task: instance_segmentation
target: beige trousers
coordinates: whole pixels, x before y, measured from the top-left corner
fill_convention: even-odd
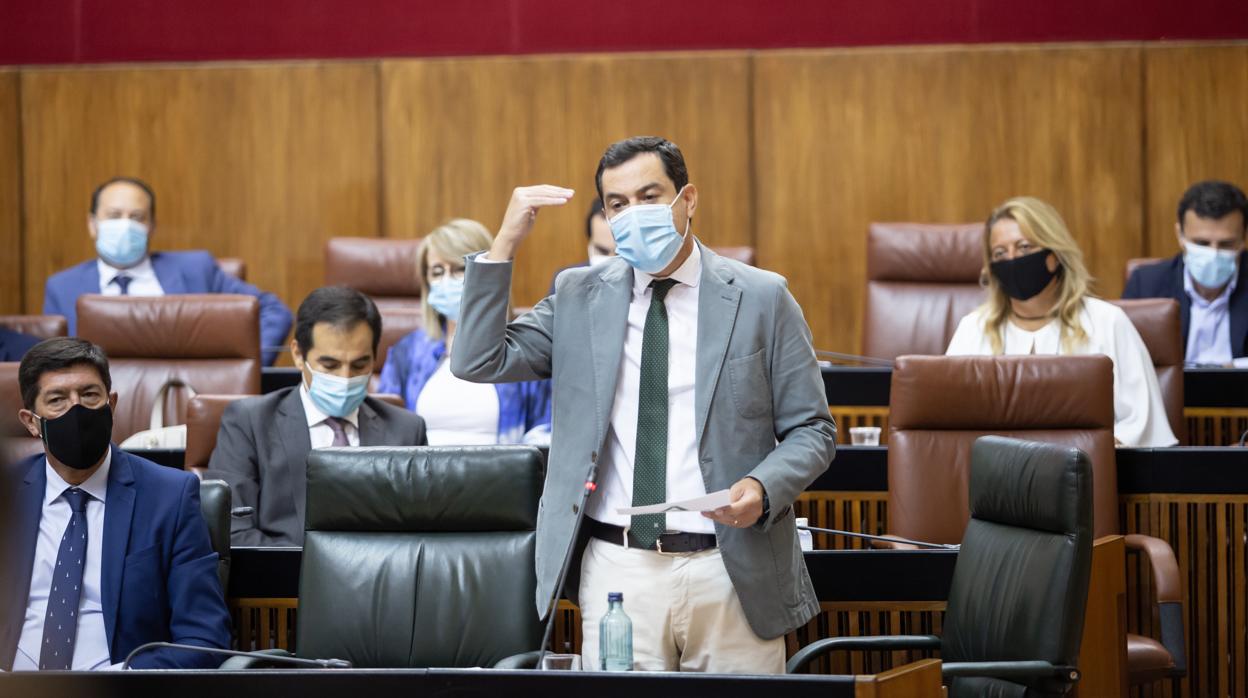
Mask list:
[[[784,672],[785,648],[783,637],[765,641],[754,634],[747,621],[718,549],[671,555],[621,546],[591,538],[582,557],[579,595],[583,632],[582,655],[584,670],[600,670],[598,623],[606,612],[608,592],[622,592],[624,611],[632,621],[634,670],[772,674]]]

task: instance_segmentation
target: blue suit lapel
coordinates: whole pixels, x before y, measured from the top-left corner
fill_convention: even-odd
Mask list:
[[[1248,252],[1242,253],[1239,258],[1238,277],[1235,290],[1229,299],[1230,333],[1232,356],[1238,358],[1246,355],[1245,341],[1248,337],[1248,269],[1244,268],[1248,260]]]
[[[13,533],[15,544],[13,551],[12,568],[0,577],[8,580],[8,596],[4,599],[6,624],[0,630],[3,642],[0,646],[0,667],[11,668],[10,662],[16,649],[23,623],[30,590],[30,584],[46,487],[45,457],[41,455],[30,458],[26,475],[17,492],[15,519],[16,529]]]
[[[702,264],[698,308],[697,349],[695,391],[696,440],[701,444],[705,426],[709,413],[710,401],[715,392],[735,322],[742,292],[738,287],[732,285],[733,277],[731,270],[722,262],[721,258],[697,242],[701,248]]]
[[[604,443],[606,431],[613,405],[628,323],[628,315],[632,292],[633,278],[631,267],[621,261],[603,265],[604,269],[598,275],[598,282],[591,287],[587,295],[587,310],[589,317],[591,354],[593,365],[593,387],[597,443]]]
[[[151,255],[153,269],[165,294],[183,294],[188,293],[188,286],[181,269],[169,255],[157,252]]]
[[[1184,287],[1185,266],[1180,255],[1176,266],[1178,272],[1171,275],[1172,291],[1171,296],[1178,300],[1180,309],[1181,336],[1184,348],[1186,348],[1190,319],[1190,299]]]
[[[101,589],[105,628],[111,653],[114,643],[123,572],[135,502],[134,476],[128,454],[113,446],[106,499],[101,561]]]

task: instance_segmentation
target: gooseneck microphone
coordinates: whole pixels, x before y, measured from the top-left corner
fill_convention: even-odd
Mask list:
[[[949,550],[959,550],[961,545],[953,544],[945,544],[926,542],[897,537],[881,536],[860,533],[841,530],[798,525],[797,529],[810,531],[885,542],[906,544],[926,548]]]
[[[551,639],[556,618],[558,603],[563,594],[564,588],[576,547],[579,534],[586,512],[586,506],[591,495],[596,489],[597,460],[595,456],[590,466],[578,506],[576,507],[577,517],[573,528],[571,541],[566,552],[557,580],[556,585],[548,602],[547,610],[548,616],[537,660],[536,667],[540,668],[542,660],[547,652],[547,646]]]
[[[127,670],[134,657],[145,652],[156,649],[165,648],[219,655],[248,657],[305,668],[330,669],[349,669],[353,667],[352,663],[346,660],[338,659],[311,659],[269,654],[261,652],[250,652],[230,650],[167,642],[150,642],[137,647],[127,655],[122,666],[123,670]]]

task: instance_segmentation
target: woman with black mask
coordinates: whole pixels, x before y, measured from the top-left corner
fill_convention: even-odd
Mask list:
[[[989,296],[984,304],[962,319],[947,350],[947,355],[1104,354],[1114,362],[1115,441],[1121,446],[1140,447],[1170,446],[1178,443],[1168,423],[1151,357],[1135,327],[1121,309],[1090,294],[1091,279],[1077,245],[1058,212],[1051,205],[1032,197],[1015,197],[994,210],[986,222],[983,235],[984,271],[982,279]]]

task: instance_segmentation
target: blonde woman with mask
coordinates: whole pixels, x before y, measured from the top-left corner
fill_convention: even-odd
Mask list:
[[[1090,292],[1091,279],[1077,245],[1058,212],[1051,205],[1032,197],[1015,197],[994,210],[984,226],[983,247],[987,302],[962,319],[947,350],[946,355],[1104,354],[1112,360],[1114,368],[1115,441],[1122,447],[1163,447],[1178,443],[1169,426],[1153,362],[1139,334],[1122,309],[1095,297]]]

